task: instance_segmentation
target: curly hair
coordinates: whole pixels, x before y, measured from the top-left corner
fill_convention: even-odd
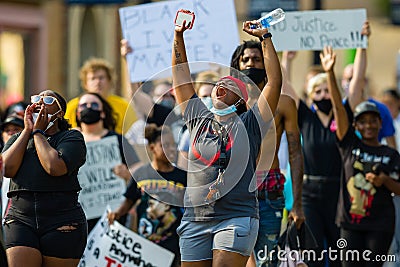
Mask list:
[[[239,63],[240,57],[243,56],[244,52],[245,49],[250,48],[248,49],[254,48],[259,49],[259,50],[262,56],[263,54],[261,44],[259,41],[249,40],[251,41],[244,41],[243,44],[239,45],[235,50],[231,58],[231,60],[230,67],[236,70],[240,70]],[[231,75],[235,77],[234,75],[236,74],[237,76],[237,72],[232,70],[231,71]]]
[[[113,111],[112,107],[108,103],[102,96],[97,93],[92,92],[88,92],[81,95],[80,98],[84,96],[85,95],[93,95],[97,97],[101,102],[103,107],[103,111],[105,115],[105,117],[103,120],[103,127],[111,131],[114,131],[116,126],[117,116]],[[81,123],[76,115],[76,119],[78,127],[80,127]]]
[[[158,126],[154,123],[149,123],[145,128],[145,137],[149,144],[153,144],[157,142],[161,139],[161,135],[168,134],[172,134],[172,133],[171,129],[167,126],[166,125],[162,126]]]
[[[81,84],[82,88],[86,89],[87,75],[87,74],[91,72],[95,72],[99,70],[103,70],[105,71],[107,76],[111,83],[113,85],[116,79],[116,76],[114,68],[107,60],[100,58],[90,58],[89,60],[85,61],[85,62],[82,67],[81,66],[79,77],[80,75]]]

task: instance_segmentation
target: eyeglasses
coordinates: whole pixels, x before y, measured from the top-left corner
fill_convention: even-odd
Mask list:
[[[36,95],[32,95],[31,98],[31,103],[35,103],[35,104],[39,103],[42,98],[45,105],[51,105],[55,102],[56,102],[60,110],[62,110],[61,105],[59,103],[58,99],[52,96],[46,96]]]
[[[89,103],[82,103],[77,106],[81,109],[86,109],[90,107],[91,109],[96,110],[100,110],[100,104],[96,102],[93,102]]]

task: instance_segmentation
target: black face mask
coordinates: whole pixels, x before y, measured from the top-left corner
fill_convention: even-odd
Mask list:
[[[266,80],[266,73],[265,69],[252,68],[248,68],[241,71],[241,72],[247,76],[257,85]]]
[[[327,115],[329,114],[332,108],[332,104],[330,99],[323,99],[319,101],[313,101],[316,106],[317,106],[320,111]]]
[[[86,108],[80,112],[80,120],[82,123],[89,124],[93,124],[98,122],[101,118],[101,111],[90,109],[92,108]]]

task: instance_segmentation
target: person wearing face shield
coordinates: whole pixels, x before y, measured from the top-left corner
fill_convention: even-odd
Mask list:
[[[11,177],[10,186],[8,196],[11,200],[11,204],[5,214],[4,222],[5,244],[8,262],[10,267],[25,266],[39,267],[44,266],[77,266],[86,246],[87,232],[86,219],[83,210],[78,201],[78,193],[81,189],[77,176],[80,167],[86,162],[86,147],[82,134],[75,130],[70,130],[70,126],[64,118],[66,110],[66,101],[62,96],[52,90],[47,90],[31,97],[31,104],[26,109],[24,115],[24,127],[22,131],[12,136],[5,145],[3,152],[3,157],[6,177]]]
[[[258,198],[260,213],[260,226],[256,246],[247,266],[276,266],[278,261],[277,257],[268,257],[260,256],[260,251],[264,252],[266,246],[268,248],[268,252],[262,254],[273,255],[272,251],[276,251],[278,239],[281,231],[281,223],[283,216],[283,209],[285,206],[285,200],[283,192],[284,188],[285,178],[281,171],[280,167],[284,160],[278,159],[278,152],[280,151],[282,138],[286,138],[288,146],[288,155],[291,168],[292,188],[295,201],[292,209],[289,215],[290,220],[294,220],[299,228],[304,220],[304,217],[301,201],[302,177],[303,173],[303,160],[301,152],[300,135],[297,123],[297,112],[294,100],[288,95],[281,94],[278,102],[278,106],[274,115],[275,133],[269,132],[264,138],[261,147],[261,153],[258,162],[256,175],[257,175]],[[256,101],[268,80],[265,70],[264,64],[263,53],[260,42],[256,41],[244,41],[243,44],[239,45],[234,52],[231,59],[231,68],[238,70],[249,78],[257,87],[251,86],[251,96],[248,102],[250,106]],[[273,156],[272,165],[271,162],[271,153]]]
[[[227,266],[240,267],[245,266],[255,244],[258,231],[259,220],[257,200],[253,178],[262,139],[268,129],[276,110],[282,84],[282,76],[279,60],[267,29],[251,29],[252,24],[261,25],[256,21],[245,21],[242,29],[249,34],[262,39],[262,47],[268,81],[252,109],[247,109],[248,92],[243,77],[226,76],[219,79],[211,91],[212,106],[209,110],[195,93],[185,49],[184,33],[187,29],[185,22],[175,28],[172,52],[172,70],[176,99],[181,108],[183,116],[189,130],[191,143],[188,158],[188,185],[185,196],[185,210],[181,224],[177,230],[180,237],[180,245],[182,266]]]
[[[211,93],[214,86],[217,82],[219,78],[217,73],[213,71],[204,71],[197,74],[196,79],[194,83],[194,88],[197,95],[203,102],[206,107],[210,110],[213,106],[212,102]],[[188,128],[183,132],[178,145],[178,151],[179,151],[177,163],[178,167],[183,168],[181,169],[187,170],[188,164],[187,159],[188,161],[188,155],[190,144],[190,134]]]

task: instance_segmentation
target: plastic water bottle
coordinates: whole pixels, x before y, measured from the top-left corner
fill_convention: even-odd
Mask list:
[[[280,22],[285,19],[285,12],[280,8],[278,8],[274,10],[265,15],[259,19],[257,21],[261,23],[262,28],[268,28],[275,24]],[[256,25],[252,25],[251,28],[254,29],[258,27]]]

